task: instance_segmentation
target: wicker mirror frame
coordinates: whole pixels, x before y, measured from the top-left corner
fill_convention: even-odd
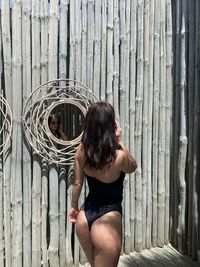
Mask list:
[[[11,137],[12,131],[12,115],[10,107],[8,103],[4,97],[0,94],[0,155],[4,152]]]
[[[34,90],[26,102],[23,113],[23,125],[26,138],[33,149],[43,158],[52,163],[66,165],[70,165],[74,163],[74,159],[77,146],[80,145],[82,133],[75,139],[66,141],[59,139],[52,134],[49,128],[48,121],[49,116],[55,107],[64,104],[70,104],[76,106],[85,117],[85,115],[90,105],[98,100],[94,93],[81,83],[77,81],[68,79],[57,79],[55,80],[49,81],[41,85]]]

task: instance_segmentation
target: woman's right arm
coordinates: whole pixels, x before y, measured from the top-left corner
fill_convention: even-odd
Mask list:
[[[119,141],[118,143],[121,149],[119,151],[119,160],[120,168],[123,172],[127,173],[131,173],[135,171],[137,167],[137,164],[134,158],[133,157],[128,151],[122,141]]]
[[[120,170],[124,171],[122,172],[129,173],[134,172],[137,167],[137,164],[135,160],[132,156],[128,151],[125,146],[121,140],[121,128],[119,123],[116,119],[115,130],[115,135],[116,141],[117,141],[120,148],[118,155],[119,159]]]
[[[69,212],[69,220],[72,222],[76,222],[76,219],[79,211],[78,204],[80,194],[82,189],[84,177],[84,174],[83,169],[81,165],[82,159],[83,158],[82,153],[80,146],[79,146],[76,152],[75,160],[74,175],[75,178],[72,191],[72,195],[71,208]]]

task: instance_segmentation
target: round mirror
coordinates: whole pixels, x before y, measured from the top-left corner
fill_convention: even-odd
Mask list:
[[[84,123],[84,118],[86,111],[80,104],[70,99],[66,99],[61,101],[52,105],[51,105],[47,112],[45,116],[45,121],[46,133],[47,131],[49,137],[55,142],[59,144],[68,144],[74,141],[81,139]]]

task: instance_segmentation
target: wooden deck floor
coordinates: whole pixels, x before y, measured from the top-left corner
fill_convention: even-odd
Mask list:
[[[169,245],[162,248],[153,248],[149,250],[144,250],[140,253],[136,252],[131,253],[131,255],[123,255],[120,257],[120,261],[118,265],[118,267],[174,267],[172,266],[181,267],[200,267],[200,262],[196,262],[191,260],[188,256],[182,255],[170,245]]]

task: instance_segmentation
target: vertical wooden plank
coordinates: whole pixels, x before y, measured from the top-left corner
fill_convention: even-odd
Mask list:
[[[94,0],[88,0],[87,4],[88,6],[88,15],[87,20],[88,18],[87,25],[87,30],[88,28],[87,35],[87,81],[86,85],[87,85],[89,89],[93,91],[93,71],[94,65],[93,67],[94,61],[94,56],[93,52],[94,46]]]
[[[31,209],[32,211],[31,202],[31,191],[32,175],[31,168],[31,150],[25,139],[23,138],[22,156],[23,160],[23,220],[23,267],[31,267],[32,265],[31,237]],[[23,90],[23,106],[24,106],[28,98],[31,93],[31,33],[30,16],[31,12],[30,1],[23,0],[22,5],[22,64],[22,68],[23,72],[22,75],[23,86],[22,84]]]
[[[49,80],[56,79],[58,74],[57,72],[58,58],[58,15],[58,0],[51,0],[50,3],[50,7],[49,26],[49,45],[48,64],[48,78]]]
[[[158,232],[157,226],[158,228],[157,219],[157,208],[158,208],[157,204],[157,200],[158,172],[158,143],[159,121],[159,101],[160,79],[160,58],[159,54],[160,48],[160,1],[156,0],[155,1],[155,7],[156,13],[155,11],[154,30],[154,79],[153,112],[153,138],[152,151],[153,155],[152,159],[153,163],[152,170],[152,196],[153,200],[152,207],[152,244],[153,246],[157,246],[157,230]]]
[[[82,0],[82,31],[82,36],[81,43],[82,41],[81,48],[82,46],[81,51],[81,80],[83,84],[86,84],[87,80],[87,0]]]
[[[177,184],[176,180],[177,178],[178,152],[178,148],[179,140],[178,142],[180,128],[179,130],[180,112],[180,103],[179,99],[180,97],[179,92],[180,70],[180,50],[181,52],[180,45],[180,24],[181,20],[180,19],[181,15],[180,0],[178,0],[173,2],[173,8],[175,12],[174,21],[174,29],[173,34],[175,35],[174,42],[174,47],[175,53],[174,64],[175,66],[173,76],[174,74],[174,81],[173,85],[174,89],[173,96],[174,101],[173,102],[173,115],[174,113],[173,120],[173,129],[172,133],[173,137],[172,144],[172,156],[171,160],[172,164],[173,176],[171,190],[171,194],[174,196],[172,200],[172,208],[171,206],[172,212],[172,235],[171,240],[173,244],[177,247],[177,231],[176,233],[177,225],[177,217],[178,219],[177,210],[178,203]]]
[[[102,19],[101,10],[101,2],[100,0],[96,0],[95,3],[95,7],[94,20],[95,18],[94,25],[94,74],[93,76],[94,92],[98,99],[99,98],[100,92],[100,68],[101,50],[101,17]]]
[[[76,0],[75,3],[75,80],[80,81],[81,77],[81,26],[81,0]]]
[[[59,215],[60,213],[59,220],[59,253],[60,267],[65,267],[66,265],[66,232],[65,228],[67,216],[66,205],[66,178],[67,174],[66,172],[66,168],[61,166],[60,170],[59,171]],[[70,242],[69,239],[68,242]]]
[[[129,105],[130,113],[130,152],[134,157],[135,155],[135,120],[136,114],[135,107],[135,103],[136,81],[136,62],[137,36],[137,1],[131,1],[131,15],[130,36],[130,107]],[[130,247],[131,251],[134,251],[135,243],[135,219],[136,215],[135,204],[135,175],[133,172],[130,176],[130,193],[131,191],[130,198],[130,228],[131,236]]]
[[[72,230],[72,223],[68,221],[70,220],[67,217],[66,226],[66,266],[69,267],[73,266],[72,248],[71,246]],[[67,210],[68,212],[71,206],[71,198],[72,190],[72,186],[71,186],[67,188]],[[70,178],[69,174],[68,173],[68,178]]]
[[[50,208],[49,213],[50,233],[50,241],[48,250],[49,254],[49,265],[50,267],[59,266],[58,248],[59,242],[59,223],[58,219],[59,215],[58,210],[58,196],[59,198],[58,189],[58,176],[57,169],[55,164],[51,164],[50,166],[49,164],[49,206]]]
[[[106,58],[107,34],[107,0],[102,0],[102,14],[101,31],[101,81],[100,94],[100,98],[103,102],[106,98],[106,62]]]
[[[22,20],[21,13],[21,0],[14,0],[12,3],[12,41],[14,45],[12,47],[12,82],[13,86],[12,90],[13,102],[12,108],[13,116],[12,153],[12,168],[11,172],[12,178],[12,188],[13,192],[12,209],[13,216],[12,227],[12,267],[22,267],[22,171],[21,167],[22,149],[22,138],[21,125],[22,103],[22,78],[22,55],[21,48],[22,44],[21,42],[22,38],[21,27]]]
[[[70,34],[70,49],[69,47],[70,52],[69,73],[69,77],[70,79],[74,79],[75,77],[75,1],[71,0],[70,1]]]
[[[68,54],[68,50],[67,52],[68,46],[67,48],[68,42],[68,14],[69,4],[69,0],[61,0],[60,3],[60,14],[59,33],[59,78],[66,78],[68,69],[67,70],[68,64],[67,65]]]
[[[35,151],[33,151],[32,161],[33,167],[32,193],[32,267],[36,267],[40,266],[41,262],[41,242],[40,244],[41,236],[41,216],[40,212],[41,204],[41,158],[37,155]],[[32,92],[40,83],[41,79],[40,74],[41,61],[40,47],[41,49],[40,40],[40,9],[39,0],[32,0],[32,7],[31,5],[32,13],[32,19],[31,23],[32,29],[32,44],[31,42],[32,50]]]
[[[143,110],[142,112],[143,106],[143,73],[144,69],[143,46],[143,29],[144,1],[142,0],[138,0],[137,13],[138,26],[137,39],[137,82],[135,103],[136,109],[136,114],[137,114],[135,122],[135,155],[137,163],[137,169],[135,173],[135,177],[136,187],[135,191],[136,203],[136,211],[135,232],[135,251],[141,251],[142,249],[142,193],[142,160],[141,156],[142,152],[142,124]]]
[[[119,16],[118,12],[119,8],[119,4],[118,0],[114,0],[113,3],[113,91],[114,95],[113,100],[113,105],[115,112],[116,117],[119,121]]]
[[[3,223],[3,216],[4,212],[3,207],[3,156],[1,153],[0,158],[0,266],[4,266],[4,259],[5,249],[4,242]],[[2,49],[2,40],[1,21],[1,9],[0,11],[0,95],[2,95],[3,91],[1,85],[2,85],[2,81],[1,77],[2,77],[3,64],[2,57],[3,52]],[[1,133],[0,138],[0,144],[1,146],[3,142],[3,138]],[[1,114],[0,115],[0,125],[2,125],[2,121]]]
[[[194,180],[189,177],[193,177],[194,173],[193,172],[194,150],[193,152],[194,144],[193,146],[194,138],[193,140],[194,128],[194,104],[195,90],[188,90],[188,145],[187,168],[187,187],[189,198],[190,200],[190,195],[192,195],[193,194],[192,189],[192,185],[193,181]],[[195,21],[196,17],[195,15],[196,9],[196,5],[195,1],[189,1],[188,14],[189,15],[188,36],[188,88],[195,88],[195,46],[194,46],[196,34],[195,29]],[[192,205],[192,201],[188,201],[188,217],[186,223],[188,224],[187,228],[188,242],[188,254],[191,255],[192,253],[192,239],[191,241],[192,233],[192,223],[193,219],[192,216],[193,210]]]
[[[48,163],[43,159],[42,158],[41,173],[41,180],[42,178],[41,185],[41,259],[43,266],[44,267],[48,267],[48,253],[47,246],[48,230],[47,224],[48,216]],[[40,57],[41,63],[41,83],[47,82],[48,78],[48,26],[49,22],[48,11],[48,0],[41,0],[40,5],[40,10],[41,32],[41,59]]]
[[[124,72],[125,76],[125,107],[126,107],[124,111],[125,115],[125,120],[124,137],[125,143],[129,150],[130,141],[129,140],[130,121],[129,118],[130,114],[130,110],[129,106],[130,104],[129,100],[130,92],[130,83],[129,85],[130,79],[129,73],[130,71],[130,66],[129,68],[130,60],[129,56],[130,50],[130,13],[131,3],[130,1],[126,1],[125,12],[125,30],[126,28],[125,37],[125,68]],[[124,212],[126,217],[125,224],[125,231],[124,250],[126,254],[130,253],[130,244],[131,240],[130,223],[130,176],[131,175],[127,174],[125,180],[124,188],[125,190],[124,198],[125,208]]]
[[[153,92],[154,64],[154,29],[155,5],[155,1],[153,0],[154,1],[150,1],[149,12],[149,70],[148,91],[148,122],[147,133],[148,137],[147,148],[147,156],[148,160],[147,173],[147,214],[146,221],[147,219],[146,234],[146,246],[147,248],[151,248],[152,244],[152,136],[152,125],[153,103]]]
[[[186,29],[187,11],[186,0],[181,1],[182,8],[181,21],[181,50],[180,54],[181,58],[180,61],[181,65],[180,76],[180,133],[179,140],[178,163],[178,174],[177,178],[178,186],[179,199],[178,210],[178,225],[177,229],[178,241],[178,248],[180,252],[185,253],[186,251],[186,238],[185,223],[186,201],[186,194],[185,171],[186,166],[187,148],[187,144],[188,144],[186,128],[186,101],[185,103],[186,95],[186,85],[187,87],[186,74],[187,71],[186,66]]]
[[[12,104],[12,78],[11,80],[12,75],[11,54],[11,48],[10,19],[10,15],[9,2],[6,0],[1,0],[1,20],[2,42],[4,66],[5,94],[6,99],[11,108]],[[11,209],[10,211],[11,203],[11,194],[10,190],[11,180],[10,181],[11,173],[11,152],[8,148],[3,155],[4,170],[3,175],[3,192],[4,214],[4,221],[5,243],[5,267],[11,267],[12,254],[11,251]]]
[[[41,60],[40,58],[41,65],[41,83],[43,83],[47,81],[48,77],[48,35],[49,37],[48,28],[49,19],[48,16],[48,0],[41,0],[40,3],[40,12],[41,30]]]
[[[147,224],[149,224],[146,217],[147,211],[147,204],[148,206],[147,197],[147,184],[148,166],[148,162],[149,160],[147,151],[148,147],[148,130],[149,124],[148,117],[149,109],[148,111],[149,105],[149,100],[148,95],[149,91],[148,87],[149,73],[149,1],[147,0],[145,1],[144,2],[144,83],[143,87],[144,93],[143,97],[144,101],[143,110],[142,131],[142,175],[143,179],[142,192],[142,214],[143,212],[142,219],[142,248],[144,249],[146,245],[146,234],[147,234],[146,230]]]
[[[193,138],[194,142],[193,141],[194,146],[193,149],[194,153],[193,166],[193,190],[191,198],[192,198],[192,205],[193,209],[192,216],[192,237],[191,235],[192,243],[192,259],[196,260],[198,258],[199,260],[200,254],[200,240],[198,239],[199,235],[200,224],[198,216],[199,206],[198,208],[199,200],[198,201],[199,186],[198,188],[199,183],[200,163],[199,165],[200,159],[199,146],[200,126],[200,100],[199,85],[200,87],[199,79],[200,69],[199,65],[200,59],[200,47],[199,43],[200,21],[199,15],[200,9],[200,5],[199,1],[196,1],[196,9],[195,16],[196,20],[195,23],[196,29],[195,56],[195,83],[194,112],[195,116],[194,117],[194,134]]]
[[[59,242],[59,215],[58,204],[59,194],[58,187],[59,189],[58,174],[58,169],[55,164],[51,164],[49,170],[49,196],[50,204],[49,208],[50,236],[50,241],[48,250],[49,254],[49,265],[52,267],[59,266],[59,258],[58,254]],[[50,13],[49,22],[49,46],[48,69],[48,80],[51,80],[57,78],[57,66],[58,60],[57,62],[58,40],[58,0],[50,0],[50,8],[49,15]]]
[[[166,100],[166,125],[165,148],[165,220],[165,232],[164,236],[165,244],[169,244],[169,232],[170,224],[169,226],[170,216],[170,175],[171,177],[170,168],[171,146],[171,140],[172,134],[171,136],[172,124],[172,91],[173,89],[172,74],[173,55],[172,50],[172,5],[170,0],[167,0],[166,3],[166,96],[165,94]]]
[[[158,194],[158,211],[157,209],[158,217],[157,221],[158,225],[158,233],[157,231],[158,236],[157,243],[158,241],[158,246],[163,247],[164,245],[164,232],[165,220],[164,222],[165,214],[165,130],[166,120],[165,122],[166,114],[166,103],[165,99],[166,87],[166,48],[165,27],[165,0],[160,5],[160,79],[159,102],[159,112],[158,145],[158,179],[157,177],[158,182],[157,186]]]
[[[113,0],[109,0],[111,1],[107,1],[107,59],[106,70],[107,68],[106,77],[106,97],[107,101],[113,105]]]

